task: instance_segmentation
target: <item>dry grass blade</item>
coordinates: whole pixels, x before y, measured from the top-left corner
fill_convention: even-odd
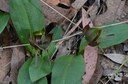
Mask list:
[[[70,39],[70,38],[80,34],[82,34],[82,32],[78,32],[76,33],[66,37],[64,37],[61,39],[55,40],[51,42],[56,42],[65,40]]]
[[[80,18],[80,19],[72,29],[71,27],[71,30],[64,36],[67,36],[71,34],[80,24],[82,22],[82,18]],[[92,11],[95,6],[95,2],[88,10],[86,14],[86,17],[88,15],[90,11]]]
[[[5,49],[13,48],[20,47],[29,46],[31,44],[22,44],[20,45],[14,45],[10,46],[0,47],[0,49],[1,51]]]
[[[73,23],[70,23],[66,30],[64,35],[66,35],[70,28],[72,24]],[[72,21],[73,22],[77,14],[78,13],[76,13],[73,18]]]
[[[95,27],[93,28],[103,28],[110,27],[123,24],[128,22],[128,20],[127,20],[125,21],[124,21],[112,24],[103,26]]]
[[[71,30],[65,35],[63,36],[65,37],[69,36],[73,31],[74,33],[74,31],[79,25],[82,21],[82,17],[75,25],[72,29],[71,27]],[[95,8],[95,3],[88,9],[87,14],[87,16],[92,9],[93,11],[94,6]],[[62,44],[64,40],[63,40],[59,42],[58,41],[56,48],[58,49],[61,44]]]

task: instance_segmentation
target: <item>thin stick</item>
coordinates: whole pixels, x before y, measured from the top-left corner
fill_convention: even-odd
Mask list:
[[[72,29],[71,27],[71,30],[65,35],[63,36],[65,37],[70,35],[78,26],[82,21],[82,17],[76,24]],[[95,4],[95,3],[88,9],[87,14],[88,15],[90,11],[94,8]],[[63,41],[58,42],[56,48],[60,48],[59,47],[63,42],[65,40],[61,40]]]
[[[70,23],[66,30],[64,35],[66,35],[70,28],[72,24],[73,23]],[[77,14],[76,12],[72,20],[72,22],[73,22]]]
[[[76,24],[72,29],[71,27],[71,30],[63,37],[65,37],[71,34],[79,25],[82,21],[82,17]]]
[[[71,27],[71,30],[64,36],[67,36],[71,34],[79,25],[82,21],[82,18],[80,18],[80,19],[72,29]],[[94,8],[95,4],[95,2],[88,10],[86,14],[86,17],[88,15],[90,11]]]
[[[103,26],[95,27],[93,28],[101,28],[110,27],[118,25],[123,24],[128,22],[128,20],[124,21],[112,24]]]
[[[22,44],[20,45],[14,45],[10,46],[0,47],[0,50],[12,48],[20,47],[29,46],[31,44]]]
[[[62,39],[55,40],[51,42],[56,42],[65,40],[70,39],[70,38],[80,34],[82,34],[82,32],[78,32],[76,33],[71,35],[67,37],[63,37]]]
[[[42,4],[43,3],[50,8],[60,15],[67,20],[73,24],[76,25],[75,23],[65,16],[55,9],[45,2],[46,1],[41,0]]]

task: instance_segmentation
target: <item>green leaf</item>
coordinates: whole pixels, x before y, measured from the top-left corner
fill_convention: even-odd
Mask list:
[[[52,70],[52,83],[50,84],[82,84],[82,77],[84,73],[85,69],[85,63],[83,58],[80,54],[80,56],[66,55],[68,56],[63,56],[59,58],[56,60]]]
[[[123,42],[128,39],[128,24],[122,24],[118,25],[105,28],[103,28],[101,35],[101,37],[99,41],[100,44],[99,45],[100,48],[106,48],[114,45],[119,44]]]
[[[33,36],[31,35],[35,32],[41,31],[44,31],[45,26],[44,21],[44,16],[41,10],[41,8],[39,0],[10,0],[10,12],[11,18],[17,32],[18,36],[20,39],[22,43],[29,43],[29,36]],[[30,45],[29,47],[27,47],[30,52],[32,52]]]
[[[36,57],[35,57],[32,62],[29,68],[29,72],[31,81],[34,82],[40,79],[41,78],[45,77],[47,75],[51,72],[51,65],[49,61],[50,60],[42,59],[41,57],[37,57],[37,60],[36,58]]]
[[[51,42],[46,50],[43,51],[42,56],[44,57],[48,57],[48,58],[52,56],[56,49],[56,44],[52,42]]]
[[[63,32],[61,27],[59,26],[55,26],[57,27],[53,28],[51,32],[53,33],[53,39],[51,40],[56,40],[62,38],[62,34]]]
[[[32,59],[31,58],[27,60],[22,66],[19,71],[18,78],[18,84],[35,84],[31,82],[29,75],[29,67],[31,63]]]
[[[47,79],[46,77],[42,78],[36,83],[39,84],[48,84]]]
[[[84,52],[85,47],[89,44],[88,43],[86,39],[84,38],[82,38],[81,41],[79,49],[79,53],[78,51],[79,54],[83,54]]]
[[[9,18],[9,14],[4,12],[0,12],[0,35],[4,29],[7,25]]]

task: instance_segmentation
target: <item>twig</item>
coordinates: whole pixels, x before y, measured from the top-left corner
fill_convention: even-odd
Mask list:
[[[128,22],[128,20],[127,20],[125,21],[124,21],[112,24],[103,26],[95,27],[92,28],[103,28],[110,27],[118,25],[123,24]]]
[[[71,34],[79,25],[82,21],[82,18],[80,18],[80,19],[72,29],[71,27],[71,30],[64,36],[67,36]],[[95,6],[95,2],[88,10],[86,14],[86,17],[94,7]]]
[[[10,46],[0,47],[0,50],[12,48],[20,47],[29,46],[31,44],[22,44],[20,45],[14,45]]]
[[[63,37],[62,39],[55,40],[51,42],[56,42],[66,40],[77,35],[82,34],[82,32],[78,32],[76,33],[71,35],[67,37]]]
[[[70,28],[72,24],[73,23],[70,23],[65,32],[64,35],[66,35]],[[76,12],[72,20],[72,22],[73,22],[77,14]]]
[[[71,30],[65,35],[63,36],[65,37],[70,35],[78,26],[82,21],[82,17],[76,24],[72,29],[71,27]],[[88,10],[86,14],[87,15],[88,15],[90,11],[94,8],[95,4],[95,2]],[[63,40],[59,42],[58,41],[56,48],[60,48],[58,47],[62,44],[64,40]]]
[[[82,21],[82,17],[76,24],[72,29],[71,27],[71,30],[65,35],[63,36],[65,37],[70,35],[79,25]]]
[[[71,22],[71,23],[75,25],[65,36],[64,34],[64,38],[70,35],[79,25],[82,21],[82,17],[77,23],[75,23],[65,16],[55,9],[42,0],[40,1],[50,8],[63,17],[67,20]],[[56,50],[58,49],[61,44],[62,44],[64,40],[62,40],[58,42],[56,46]],[[87,12],[87,16],[88,15],[90,11],[94,8],[95,2],[89,9]],[[81,29],[82,29],[82,28],[81,27]],[[55,52],[56,52],[57,51],[55,51]]]

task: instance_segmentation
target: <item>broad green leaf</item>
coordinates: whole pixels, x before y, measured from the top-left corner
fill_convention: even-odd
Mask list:
[[[36,57],[35,57],[32,62],[29,68],[29,72],[31,81],[34,82],[40,79],[41,78],[45,77],[47,75],[51,72],[51,65],[49,61],[50,60],[44,59],[40,58],[42,57],[37,57],[37,60],[36,58]]]
[[[52,56],[54,52],[56,49],[56,44],[52,42],[51,42],[49,46],[48,47],[47,51],[48,51],[49,56]]]
[[[55,40],[62,38],[62,34],[63,32],[61,27],[59,26],[57,26],[51,30],[49,34],[52,34],[52,41]],[[51,42],[45,50],[44,50],[42,54],[43,58],[44,56],[51,57],[54,53],[56,49],[56,43],[52,42]],[[45,37],[43,37],[42,40],[45,40],[43,38]]]
[[[7,25],[9,18],[9,14],[4,12],[0,12],[0,35],[4,29]]]
[[[63,56],[61,57],[56,60],[52,70],[52,80],[51,84],[82,84],[82,77],[84,73],[85,69],[85,63],[83,58],[80,54],[80,56],[68,55],[67,56]]]
[[[61,27],[59,26],[55,26],[57,27],[53,28],[51,32],[53,33],[53,39],[51,40],[56,40],[62,38],[62,34],[63,32]]]
[[[20,39],[22,43],[28,43],[30,42],[28,40],[30,35],[31,37],[34,32],[43,31],[45,27],[44,22],[44,18],[43,13],[42,13],[40,4],[39,0],[10,0],[10,12],[11,18],[17,32],[18,36]],[[30,45],[29,47],[27,47],[30,52],[32,52]]]
[[[84,52],[85,47],[89,44],[88,43],[86,39],[84,38],[82,38],[81,41],[79,49],[79,53],[78,51],[79,54],[83,54]]]
[[[39,84],[48,84],[47,79],[46,77],[39,79],[40,80],[36,83]]]
[[[56,49],[56,44],[52,42],[51,42],[46,50],[43,51],[42,56],[44,57],[48,56],[46,57],[51,57]]]
[[[29,75],[29,67],[31,63],[32,59],[31,58],[27,60],[22,66],[19,71],[18,78],[18,84],[35,84],[31,82]]]
[[[118,44],[123,42],[128,39],[128,24],[121,24],[119,25],[113,26],[105,28],[103,28],[101,35],[101,37],[99,41],[100,44],[99,45],[100,48],[105,48]]]

